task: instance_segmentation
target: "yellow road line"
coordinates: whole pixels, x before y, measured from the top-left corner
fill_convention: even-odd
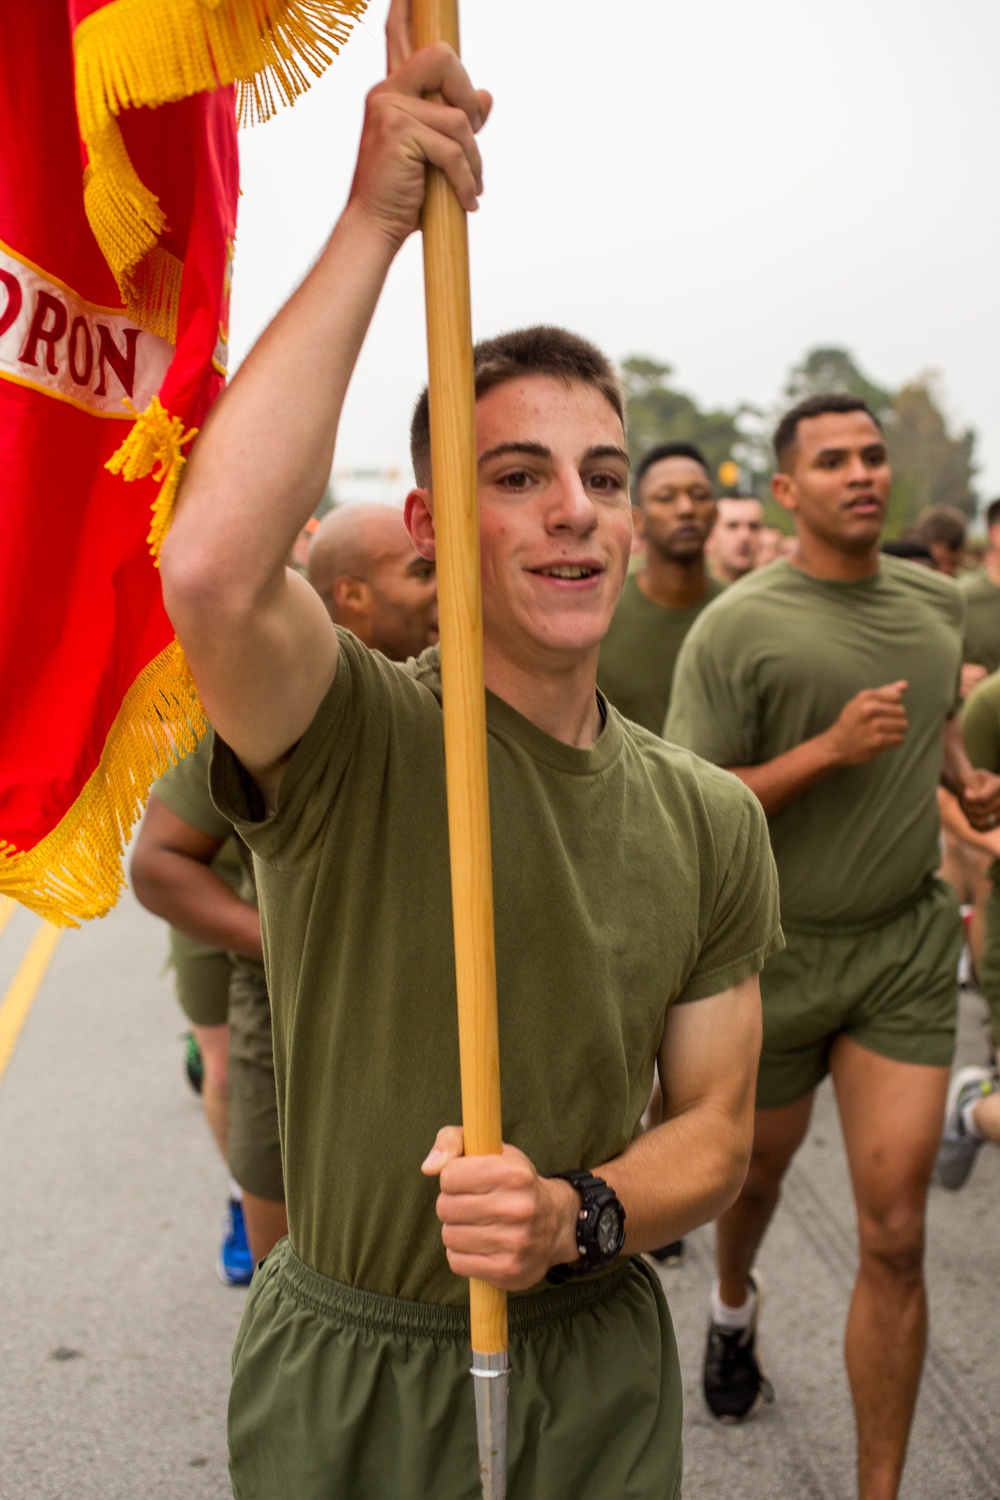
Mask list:
[[[62,929],[46,922],[37,931],[0,1004],[0,1081],[3,1076],[21,1031],[50,963],[62,934]]]
[[[0,933],[1,935],[14,912],[16,903],[10,898],[4,897],[0,897]]]

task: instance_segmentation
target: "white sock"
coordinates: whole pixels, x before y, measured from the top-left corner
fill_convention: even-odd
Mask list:
[[[237,1202],[241,1202],[243,1197],[243,1192],[240,1186],[230,1176],[229,1183],[229,1190],[230,1198]]]
[[[961,1109],[961,1118],[964,1129],[971,1138],[981,1140],[985,1138],[974,1118],[974,1112],[983,1095],[972,1099]]]
[[[757,1299],[757,1293],[753,1286],[749,1286],[747,1296],[743,1304],[738,1308],[731,1308],[722,1302],[720,1294],[720,1281],[716,1280],[713,1285],[711,1297],[712,1322],[728,1330],[742,1330],[749,1326],[755,1310]]]

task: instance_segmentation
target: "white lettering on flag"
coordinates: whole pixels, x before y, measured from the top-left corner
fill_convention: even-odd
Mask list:
[[[99,415],[134,419],[123,403],[125,397],[141,412],[159,390],[175,351],[168,341],[136,326],[126,313],[93,305],[0,242],[0,378],[30,387]]]

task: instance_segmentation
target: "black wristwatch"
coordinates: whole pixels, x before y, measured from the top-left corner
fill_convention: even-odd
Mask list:
[[[573,1277],[611,1264],[621,1252],[624,1241],[625,1210],[613,1191],[604,1180],[586,1171],[570,1171],[551,1175],[567,1181],[580,1195],[582,1202],[576,1225],[576,1238],[579,1258],[576,1263],[553,1266],[547,1273],[547,1280],[558,1285]]]

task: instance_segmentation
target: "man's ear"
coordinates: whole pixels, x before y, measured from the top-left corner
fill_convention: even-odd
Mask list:
[[[633,502],[631,509],[633,526],[636,535],[641,538],[645,536],[645,520],[644,513],[640,505]]]
[[[419,554],[428,561],[434,561],[436,557],[436,541],[431,494],[428,489],[417,487],[408,492],[404,506],[404,521],[414,546]]]
[[[797,511],[798,507],[796,488],[793,478],[786,473],[779,471],[772,476],[771,483],[772,494],[776,502],[785,510],[793,513]]]
[[[369,586],[364,580],[348,575],[339,575],[334,579],[331,592],[334,606],[334,618],[337,623],[345,623],[370,609],[371,591]]]

